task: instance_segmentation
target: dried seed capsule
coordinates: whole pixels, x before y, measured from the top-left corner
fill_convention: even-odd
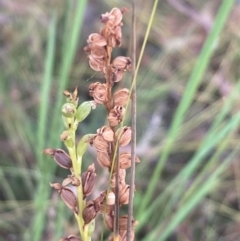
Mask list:
[[[107,102],[108,101],[107,94],[107,86],[106,84],[102,84],[98,82],[94,83],[93,83],[89,85],[89,92],[90,96],[92,96],[96,102],[96,103],[101,104],[103,104]]]
[[[103,71],[104,69],[105,63],[103,59],[95,58],[94,56],[90,55],[88,55],[89,63],[90,66],[93,70],[98,71]],[[95,98],[94,99],[97,103],[97,98]],[[102,104],[101,102],[100,104]]]
[[[110,168],[111,166],[111,161],[108,153],[106,152],[97,152],[97,160],[99,164],[103,167]]]
[[[101,22],[107,25],[107,27],[111,27],[119,25],[121,23],[122,17],[123,14],[119,8],[113,8],[109,14],[108,12],[106,13],[101,15]]]
[[[118,91],[114,93],[113,97],[114,101],[114,105],[117,106],[124,106],[126,104],[129,97],[129,93],[130,93],[128,89],[126,88],[119,90]]]
[[[93,139],[93,143],[92,141],[93,146],[97,149],[98,152],[108,152],[109,144],[101,135],[96,135]]]
[[[81,177],[82,179],[82,183],[84,198],[85,200],[85,197],[89,195],[91,193],[95,183],[96,174],[95,172],[95,168],[94,164],[93,164],[89,166],[86,172],[83,173]]]
[[[105,191],[101,192],[99,196],[94,200],[94,202],[100,204],[101,202],[102,204],[106,196],[107,192],[108,191]]]
[[[62,200],[66,203],[65,204],[77,214],[78,214],[78,203],[75,195],[71,189],[67,187],[63,187],[60,195],[61,195]]]
[[[91,34],[90,34],[88,38],[87,43],[90,44],[102,47],[102,46],[106,46],[107,44],[107,42],[105,38],[101,35],[97,33],[93,33]]]
[[[112,63],[113,68],[124,70],[130,70],[131,68],[131,59],[128,57],[123,56],[119,56],[115,58]]]
[[[110,126],[115,126],[119,124],[122,120],[124,115],[125,109],[124,107],[120,106],[115,106],[109,113],[108,118],[107,118],[109,122]]]
[[[116,138],[120,139],[119,140],[119,146],[125,146],[130,142],[131,138],[131,128],[129,127],[125,127],[127,126],[123,127],[117,130],[115,134]]]
[[[112,142],[114,139],[114,133],[112,129],[108,126],[104,126],[101,128],[97,129],[97,134],[102,135],[103,138],[107,141]]]
[[[83,211],[83,218],[85,225],[91,222],[96,216],[99,210],[99,206],[95,204],[96,203],[92,200],[89,200],[91,201],[88,201],[86,206]]]
[[[51,156],[52,157],[53,157],[57,164],[63,168],[68,169],[72,168],[72,161],[70,157],[64,150],[60,149],[52,149],[48,148],[43,150],[43,153]]]
[[[105,224],[107,228],[111,231],[113,231],[113,229],[114,219],[112,214],[105,214],[103,219],[104,219]]]
[[[128,219],[128,215],[124,215],[120,217],[119,220],[119,229],[122,230],[127,230]],[[138,223],[138,221],[134,220],[133,217],[131,219],[132,227],[136,226]]]
[[[91,55],[93,58],[102,59],[106,58],[107,56],[107,52],[105,47],[93,46],[89,46],[90,48]]]
[[[78,204],[77,199],[75,195],[71,189],[67,187],[63,187],[62,185],[58,183],[55,183],[51,184],[50,182],[50,185],[58,191],[62,199],[69,208],[73,210],[77,215],[78,213]]]
[[[125,72],[125,70],[117,69],[113,69],[111,79],[111,81],[115,83],[120,81],[122,79]]]
[[[129,192],[130,186],[128,185],[119,185],[120,190],[119,191],[119,203],[120,205],[124,204],[128,204],[129,202]]]
[[[122,169],[126,169],[130,167],[131,165],[131,154],[129,153],[124,153],[120,154],[119,160],[120,168]],[[135,157],[135,162],[140,162],[139,158],[137,157]]]
[[[108,205],[105,203],[101,204],[100,204],[99,208],[99,212],[103,214],[108,214],[112,213],[113,209],[114,211],[114,206],[112,205]]]

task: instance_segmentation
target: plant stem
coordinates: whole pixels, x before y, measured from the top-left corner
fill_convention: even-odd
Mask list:
[[[83,199],[83,192],[81,180],[80,179],[80,184],[81,185],[77,186],[77,190],[78,210],[78,214],[75,214],[75,216],[77,220],[81,237],[83,241],[89,241],[92,239],[89,239],[88,234],[88,226],[87,224],[84,228],[84,221],[82,217],[82,212],[86,205],[86,201],[84,200]],[[73,138],[74,144],[72,148],[68,147],[69,154],[71,158],[73,166],[73,170],[75,177],[82,179],[81,178],[81,172],[82,160],[82,156],[78,156],[76,152],[75,135],[75,133],[76,129],[72,128],[70,130]]]

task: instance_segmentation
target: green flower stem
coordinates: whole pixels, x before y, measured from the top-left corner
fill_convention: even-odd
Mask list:
[[[77,189],[78,209],[78,216],[76,213],[75,216],[77,220],[81,237],[83,241],[91,241],[91,239],[92,238],[88,237],[88,226],[87,224],[84,228],[84,221],[82,217],[82,213],[84,208],[86,205],[85,199],[84,201],[83,198],[83,193],[82,184],[81,182]],[[71,128],[69,131],[71,132],[71,136],[72,136],[74,144],[73,147],[69,147],[67,146],[72,162],[73,166],[73,171],[75,176],[79,178],[81,177],[81,176],[82,156],[77,156],[76,149],[75,137],[75,133],[76,129],[75,128]]]

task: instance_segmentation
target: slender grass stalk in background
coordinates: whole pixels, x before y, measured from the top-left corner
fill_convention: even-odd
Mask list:
[[[202,144],[191,160],[181,171],[169,184],[166,188],[163,193],[157,197],[146,212],[141,216],[139,225],[137,226],[137,230],[141,229],[142,226],[148,222],[150,216],[161,206],[164,209],[160,216],[163,218],[170,214],[169,213],[174,206],[168,206],[165,204],[169,202],[167,198],[171,198],[176,199],[184,193],[178,192],[178,188],[182,189],[182,185],[185,185],[186,180],[189,179],[196,169],[201,161],[210,153],[210,151],[224,139],[225,139],[229,132],[233,131],[238,125],[238,121],[239,115],[237,115],[225,126],[218,130],[222,120],[227,115],[230,108],[235,97],[235,101],[236,98],[240,90],[239,91],[240,84],[238,84],[238,88],[236,88],[234,92],[227,100],[224,106],[221,111],[217,116],[207,136],[202,140]],[[176,185],[180,185],[180,187],[176,188]],[[169,201],[174,205],[174,202]]]
[[[213,53],[218,39],[222,29],[225,23],[235,1],[233,0],[228,1],[223,1],[220,7],[215,20],[214,25],[206,41],[198,58],[187,85],[183,96],[178,107],[171,126],[167,137],[165,145],[158,162],[156,169],[155,169],[151,180],[149,184],[148,183],[148,188],[145,194],[140,207],[138,211],[138,216],[139,218],[144,209],[145,210],[149,203],[152,197],[155,188],[159,180],[164,166],[167,159],[169,155],[174,142],[177,136],[179,128],[190,105],[194,95],[197,89],[206,70],[211,57]]]
[[[46,182],[48,182],[52,174],[51,169],[52,171],[51,165],[46,165],[43,161],[41,150],[43,149],[45,136],[49,132],[47,119],[48,115],[50,88],[52,79],[54,62],[55,45],[55,41],[57,21],[57,16],[58,15],[54,14],[51,20],[49,27],[49,33],[48,44],[46,52],[46,56],[44,74],[42,87],[41,92],[41,99],[39,111],[38,122],[37,143],[36,148],[37,164],[42,174],[44,173],[46,175],[42,175],[42,182],[39,178],[38,190],[35,194],[35,198],[36,214],[34,221],[32,225],[32,234],[30,234],[30,230],[26,230],[25,239],[31,239],[37,241],[41,239],[45,224],[46,214],[47,207],[46,202],[48,195],[49,191],[45,187]]]
[[[87,0],[81,0],[83,1],[78,1],[76,6],[69,6],[69,11],[73,11],[73,7],[75,8],[75,16],[73,22],[71,26],[71,31],[66,29],[64,39],[66,41],[63,45],[63,51],[64,53],[61,60],[62,61],[60,67],[58,91],[57,92],[57,101],[52,113],[53,118],[51,125],[51,131],[54,133],[58,133],[61,128],[62,124],[58,117],[58,113],[60,113],[60,109],[64,99],[62,93],[66,86],[68,81],[69,75],[71,68],[76,52],[77,48],[83,21],[85,9],[86,9]],[[56,144],[55,145],[59,144],[59,139],[58,141],[53,134],[51,137],[51,142]],[[67,19],[66,27],[69,25],[69,19]]]
[[[136,110],[137,112],[136,105],[136,81],[134,81],[136,62],[136,21],[135,0],[132,0],[132,33],[131,50],[132,72],[131,77],[132,75],[133,86],[131,96],[132,103],[131,104],[131,127],[132,131],[131,144],[131,158],[130,181],[129,202],[128,213],[127,234],[127,241],[130,241],[132,225],[131,221],[133,214],[133,201],[135,185],[135,169],[136,147],[136,131],[137,133],[136,127],[137,123],[136,122]]]

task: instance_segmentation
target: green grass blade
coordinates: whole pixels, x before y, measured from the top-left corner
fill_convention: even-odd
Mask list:
[[[32,236],[29,232],[29,229],[24,235],[25,239],[31,237],[32,241],[37,241],[41,240],[42,232],[43,234],[45,216],[47,205],[44,205],[47,199],[49,191],[47,190],[48,186],[46,187],[43,185],[47,185],[48,181],[51,175],[51,170],[48,174],[48,167],[44,164],[41,151],[44,147],[44,140],[46,136],[47,126],[47,122],[49,99],[51,82],[52,78],[54,62],[55,45],[56,33],[57,20],[57,16],[55,13],[52,18],[51,23],[49,27],[48,42],[46,53],[45,67],[44,72],[43,82],[41,92],[41,104],[39,110],[39,114],[38,131],[37,135],[38,143],[36,150],[36,155],[38,160],[37,164],[41,172],[46,172],[46,176],[43,179],[39,184],[35,194],[35,198],[36,214],[32,226]]]
[[[139,218],[144,209],[145,210],[150,201],[154,191],[156,185],[160,178],[162,170],[169,155],[173,143],[178,134],[178,130],[190,105],[196,91],[207,68],[210,59],[214,51],[214,46],[216,43],[232,7],[235,2],[234,0],[230,0],[228,1],[222,1],[222,3],[215,19],[214,25],[205,43],[193,70],[188,83],[184,94],[178,107],[168,134],[166,143],[163,150],[152,178],[149,184],[148,183],[148,188],[145,194],[140,207],[138,211],[138,216]]]
[[[84,15],[85,10],[87,2],[87,0],[83,0],[81,1],[77,1],[77,4],[75,12],[75,17],[74,21],[72,25],[72,30],[70,35],[68,30],[65,34],[67,34],[69,38],[65,37],[64,39],[68,42],[64,44],[64,54],[62,57],[62,61],[60,69],[59,84],[59,86],[57,94],[57,101],[53,111],[51,129],[53,133],[59,133],[62,128],[61,112],[60,110],[61,106],[63,103],[64,97],[62,93],[64,89],[66,89],[67,84],[71,68],[77,48],[79,39],[80,39],[80,32],[81,32]],[[58,138],[56,138],[56,135],[52,135],[51,138],[51,143],[58,145],[60,142]]]

